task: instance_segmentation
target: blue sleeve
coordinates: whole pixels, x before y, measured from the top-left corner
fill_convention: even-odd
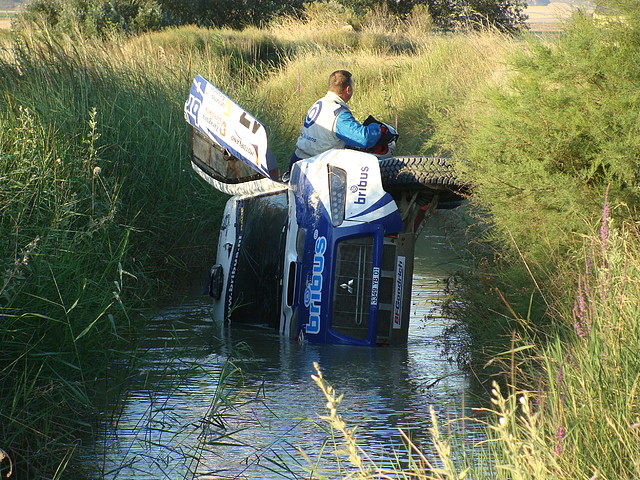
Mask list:
[[[381,132],[380,125],[376,123],[372,123],[366,126],[363,125],[356,120],[348,109],[344,109],[338,115],[336,121],[335,132],[337,137],[346,143],[347,146],[362,148],[368,148],[373,147],[381,136]]]

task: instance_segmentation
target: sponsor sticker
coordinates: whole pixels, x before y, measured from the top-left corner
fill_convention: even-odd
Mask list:
[[[306,333],[311,334],[316,334],[320,332],[320,325],[321,307],[323,283],[323,274],[325,263],[324,255],[327,245],[327,239],[323,236],[318,236],[316,231],[314,236],[317,236],[316,240],[313,261],[313,267],[311,279],[307,286],[304,296],[304,304],[309,310],[309,320],[306,326]]]
[[[371,299],[370,306],[378,306],[378,297],[380,277],[380,267],[374,267],[372,277],[371,295]]]
[[[405,256],[398,256],[396,266],[396,274],[394,298],[393,323],[393,329],[401,329],[403,295],[403,287],[405,271]]]
[[[233,309],[233,302],[235,278],[237,270],[239,255],[243,241],[244,219],[244,202],[238,203],[236,231],[236,242],[233,259],[230,268],[227,291],[227,309],[226,314],[229,318]]]

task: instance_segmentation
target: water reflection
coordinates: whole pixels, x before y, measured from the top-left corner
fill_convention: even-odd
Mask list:
[[[359,444],[372,456],[379,456],[401,443],[397,428],[403,428],[418,443],[428,448],[429,407],[433,405],[445,421],[449,415],[458,418],[469,406],[469,379],[444,349],[450,321],[441,315],[442,303],[450,298],[447,279],[455,268],[456,256],[437,224],[426,230],[417,246],[409,342],[406,347],[372,348],[295,344],[266,329],[221,329],[212,321],[207,300],[198,300],[161,311],[152,321],[143,344],[146,361],[131,386],[116,421],[105,424],[93,450],[87,454],[86,463],[95,475],[106,479],[214,479],[249,478],[254,479],[305,478],[305,460],[296,447],[315,458],[327,434],[317,416],[325,414],[324,399],[311,378],[314,361],[319,363],[328,382],[344,395],[339,411],[349,426],[357,426]],[[225,377],[231,367],[228,360],[241,367],[241,373]]]

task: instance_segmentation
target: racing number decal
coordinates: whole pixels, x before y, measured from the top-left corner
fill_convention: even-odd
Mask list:
[[[251,120],[247,117],[247,113],[243,112],[241,116],[239,121],[241,125],[250,130],[254,134],[257,132],[260,127],[260,124],[254,118],[253,123],[253,128],[251,128]]]
[[[206,80],[196,77],[194,80],[189,96],[185,105],[185,113],[191,118],[192,122],[195,126],[199,126],[199,112],[203,99],[206,87]]]
[[[201,104],[201,99],[197,98],[192,94],[190,94],[187,101],[185,108],[186,111],[193,120],[196,126],[198,124],[198,114]]]
[[[194,84],[196,88],[196,92],[202,96],[203,95],[204,95],[206,84],[207,82],[202,78],[201,77],[199,82],[198,78],[197,76],[195,80],[194,78]]]

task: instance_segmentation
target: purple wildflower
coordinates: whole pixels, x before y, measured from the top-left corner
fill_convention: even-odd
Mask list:
[[[607,185],[604,202],[601,222],[600,231],[600,237],[602,252],[604,256],[606,248],[608,244],[609,234],[609,220],[610,214],[609,193],[609,189],[610,185]]]
[[[558,390],[561,390],[563,384],[564,378],[564,373],[562,364],[558,366],[558,373],[557,378]]]
[[[559,398],[562,403],[566,400],[566,396],[563,392],[564,374],[563,364],[558,365],[557,385],[557,389],[559,393]]]
[[[555,454],[557,455],[561,455],[563,451],[563,442],[566,434],[565,429],[563,425],[560,425],[557,430],[556,435],[556,443]]]
[[[584,338],[586,337],[586,333],[582,327],[581,323],[577,320],[576,320],[573,325],[574,328],[577,334],[580,338]]]
[[[583,284],[583,280],[579,277],[578,282],[578,295],[572,311],[575,318],[573,326],[577,334],[581,338],[585,338],[588,334],[590,330],[589,311],[588,313],[587,304],[585,300],[585,294],[588,298],[588,293],[586,281]]]
[[[610,273],[608,269],[607,250],[609,243],[609,237],[610,233],[609,229],[610,211],[609,194],[610,184],[606,187],[605,195],[602,216],[600,230],[600,242],[603,266],[606,270],[606,280],[610,280]],[[606,303],[607,292],[605,282],[601,282],[600,287],[600,298],[603,303]]]
[[[577,302],[580,312],[580,321],[586,321],[587,313],[587,309],[585,300],[584,295],[586,289],[586,285],[579,280],[578,290],[579,289]]]

